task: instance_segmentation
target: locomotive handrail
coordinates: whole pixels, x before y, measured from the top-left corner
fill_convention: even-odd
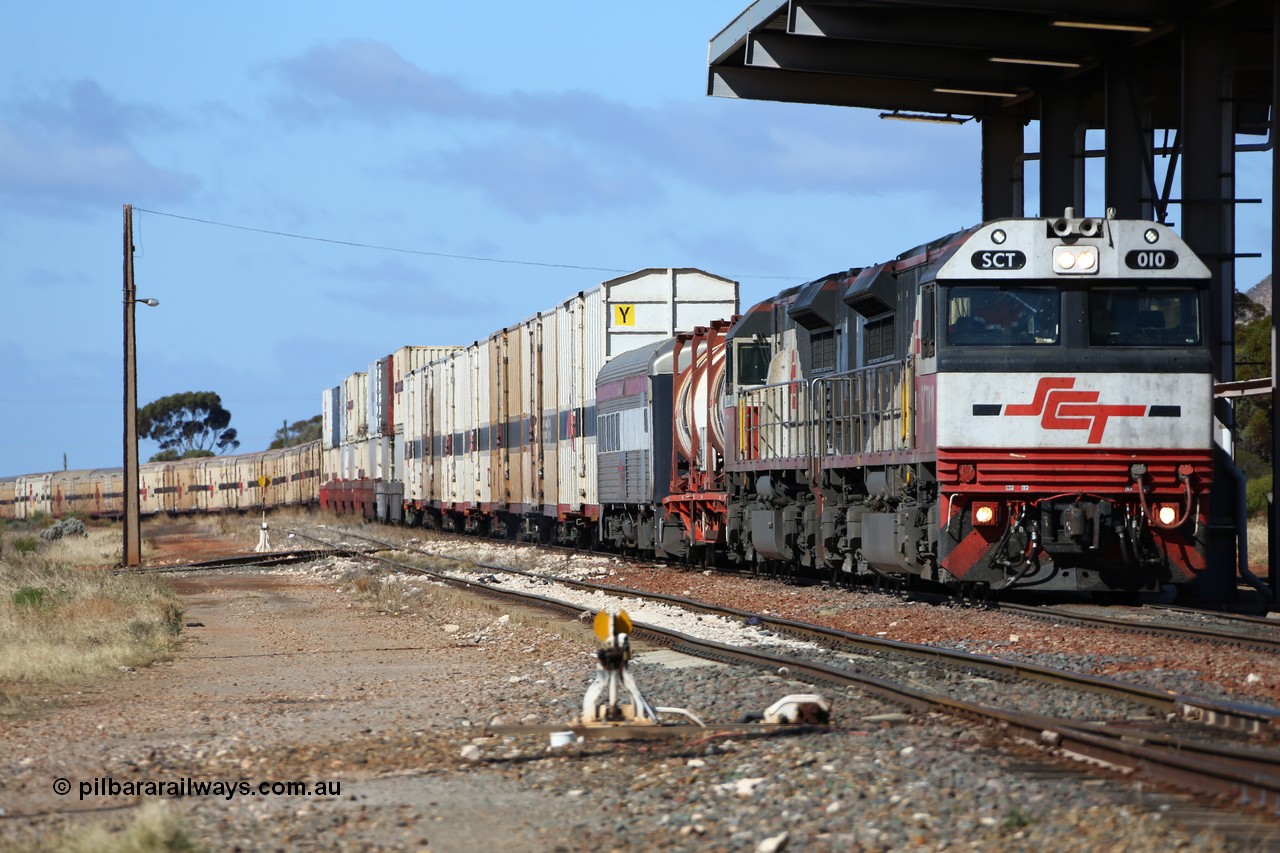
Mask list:
[[[832,376],[820,377],[814,380],[814,392],[818,393],[820,384],[827,387],[820,411],[815,413],[815,430],[821,427],[825,439],[822,443],[827,454],[848,455],[909,448],[913,443],[914,433],[909,416],[909,391],[910,375],[909,360],[872,365]],[[818,446],[818,437],[815,433],[813,446]]]

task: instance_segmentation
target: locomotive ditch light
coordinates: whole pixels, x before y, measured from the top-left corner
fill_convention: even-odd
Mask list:
[[[1165,504],[1156,506],[1156,516],[1161,525],[1165,526],[1169,526],[1178,518],[1178,508]]]
[[[998,506],[993,503],[975,503],[973,506],[972,518],[975,526],[980,525],[985,526],[997,523],[998,517]]]
[[[1075,246],[1064,246],[1056,246],[1053,251],[1053,268],[1055,273],[1084,275],[1097,273],[1099,266],[1097,248],[1089,245]]]

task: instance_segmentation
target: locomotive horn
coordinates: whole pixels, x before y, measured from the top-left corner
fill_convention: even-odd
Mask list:
[[[1081,235],[1087,237],[1094,237],[1100,232],[1101,224],[1098,220],[1087,218],[1080,221],[1079,230]]]
[[[1056,220],[1052,223],[1052,228],[1055,234],[1059,237],[1067,237],[1071,232],[1071,221],[1064,217]]]

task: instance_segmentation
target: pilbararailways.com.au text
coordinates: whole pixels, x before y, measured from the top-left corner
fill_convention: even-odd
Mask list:
[[[99,777],[78,782],[79,800],[94,797],[134,796],[179,798],[184,797],[221,797],[229,801],[238,796],[260,796],[335,797],[341,795],[341,781],[264,781],[256,783],[245,780],[204,780],[185,777],[175,780],[134,780],[118,781],[112,777]],[[57,778],[52,786],[56,794],[67,795],[72,789],[72,783],[67,778]]]

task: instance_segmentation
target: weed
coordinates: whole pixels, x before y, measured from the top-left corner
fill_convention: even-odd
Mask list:
[[[156,623],[139,619],[130,621],[127,625],[126,629],[132,639],[139,643],[147,643],[151,641],[156,631]]]
[[[1018,829],[1026,827],[1031,823],[1031,819],[1026,815],[1015,805],[1012,805],[1006,814],[1002,826],[1006,829]]]
[[[141,808],[134,819],[120,831],[114,832],[100,825],[75,829],[47,841],[40,849],[49,849],[63,853],[154,853],[196,853],[206,849],[194,841],[182,824],[180,818],[163,803],[149,803]]]
[[[15,608],[42,609],[48,604],[48,590],[42,587],[33,587],[27,586],[19,589],[12,594],[11,599]]]
[[[9,545],[12,550],[19,554],[24,555],[34,553],[38,547],[39,541],[37,537],[24,535],[22,536],[16,536],[9,540]]]

